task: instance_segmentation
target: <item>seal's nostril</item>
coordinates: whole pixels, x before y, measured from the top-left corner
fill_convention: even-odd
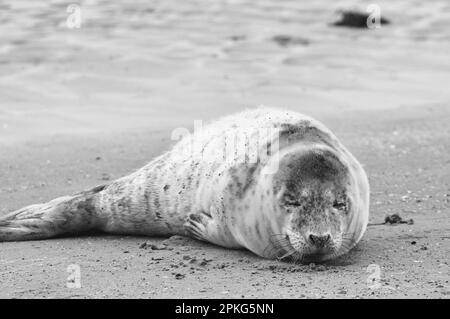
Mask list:
[[[311,234],[309,237],[309,239],[311,242],[311,243],[315,244],[317,242],[318,238],[317,236]]]

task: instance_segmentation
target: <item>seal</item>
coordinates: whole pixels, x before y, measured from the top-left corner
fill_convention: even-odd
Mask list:
[[[299,113],[272,108],[261,107],[225,117],[201,128],[192,134],[182,134],[175,129],[173,136],[180,139],[172,148],[132,174],[112,182],[74,195],[58,198],[47,203],[29,206],[8,214],[0,219],[0,241],[36,240],[92,232],[165,237],[175,235],[188,236],[228,248],[247,249],[264,258],[304,262],[330,260],[348,252],[360,241],[367,227],[369,211],[369,186],[367,176],[361,165],[355,158],[322,123]]]

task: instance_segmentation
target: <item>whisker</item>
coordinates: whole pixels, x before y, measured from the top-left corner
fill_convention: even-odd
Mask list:
[[[291,257],[297,252],[294,250],[291,251],[286,253],[286,254],[279,258],[280,261],[286,261],[283,259],[286,259]]]
[[[280,233],[274,233],[269,235],[269,245],[265,248],[263,252],[264,256],[270,257],[277,256],[276,259],[281,260],[288,258],[296,252],[289,241],[288,237],[284,234]]]
[[[286,237],[286,234],[283,234],[279,233],[281,234],[274,233],[270,235],[271,237],[274,236],[281,236]]]
[[[343,233],[341,237],[344,238],[353,238],[356,233],[357,232],[346,232],[348,233]]]

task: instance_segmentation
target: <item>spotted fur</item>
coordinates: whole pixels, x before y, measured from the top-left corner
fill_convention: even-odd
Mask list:
[[[185,235],[230,248],[245,248],[264,258],[294,257],[301,261],[311,247],[302,237],[309,232],[319,232],[332,228],[336,238],[335,247],[322,259],[333,258],[351,249],[361,238],[367,226],[369,205],[369,188],[366,174],[359,163],[324,125],[299,113],[261,107],[223,118],[206,126],[199,132],[183,137],[174,147],[134,173],[113,182],[76,195],[59,198],[48,203],[26,207],[0,219],[0,241],[42,239],[91,231],[100,231],[108,233],[155,236]],[[338,197],[341,192],[349,205],[345,215],[332,214],[329,210],[331,198]],[[230,157],[230,140],[241,146],[244,152],[232,151]],[[298,205],[289,203],[288,195],[293,196]],[[279,167],[274,172],[267,172],[268,167]],[[257,154],[257,158],[250,158],[248,154]],[[260,134],[265,128],[269,134]],[[327,191],[331,197],[327,199]]]

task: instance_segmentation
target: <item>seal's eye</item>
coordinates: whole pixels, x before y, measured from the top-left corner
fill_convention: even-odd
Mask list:
[[[292,206],[296,207],[301,206],[301,204],[298,198],[297,198],[291,194],[286,194],[284,197],[284,201],[285,205],[290,206]]]
[[[337,209],[338,210],[342,211],[346,210],[347,206],[346,202],[345,201],[341,201],[335,200],[333,204],[333,208]]]

